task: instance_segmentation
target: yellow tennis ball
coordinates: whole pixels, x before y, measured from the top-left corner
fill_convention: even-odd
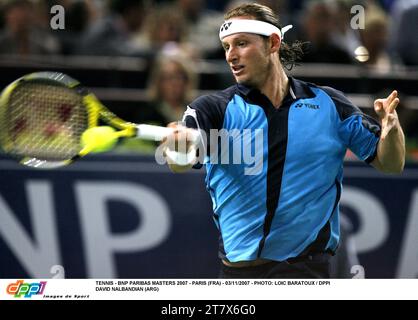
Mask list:
[[[88,129],[82,134],[81,139],[81,143],[82,147],[88,146],[92,146],[91,152],[104,152],[109,150],[113,148],[117,142],[118,138],[115,133],[116,131],[115,129],[109,126],[99,126]]]

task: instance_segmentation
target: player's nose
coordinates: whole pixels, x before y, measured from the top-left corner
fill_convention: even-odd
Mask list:
[[[236,63],[238,60],[238,55],[237,50],[233,49],[235,48],[230,48],[230,49],[226,51],[226,60],[229,64],[234,63]]]

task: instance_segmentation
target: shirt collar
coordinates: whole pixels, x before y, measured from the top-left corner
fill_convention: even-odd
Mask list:
[[[316,96],[312,90],[311,89],[308,83],[294,78],[290,76],[289,77],[290,91],[288,95],[290,95],[293,100],[308,98],[312,98]],[[252,92],[259,90],[247,86],[242,84],[237,84],[238,91],[247,98]]]
[[[316,96],[314,92],[312,91],[311,86],[309,83],[299,80],[289,76],[289,82],[295,96],[296,97],[292,97],[296,100],[299,99],[312,98]]]

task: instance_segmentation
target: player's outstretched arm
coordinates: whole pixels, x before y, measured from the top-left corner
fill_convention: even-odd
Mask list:
[[[393,91],[387,98],[374,100],[374,108],[381,122],[382,129],[381,130],[381,134],[378,146],[377,155],[372,164],[376,168],[381,171],[387,173],[401,173],[403,170],[405,162],[405,139],[404,134],[400,125],[397,113],[396,108],[399,103],[399,99],[397,96],[397,91]]]

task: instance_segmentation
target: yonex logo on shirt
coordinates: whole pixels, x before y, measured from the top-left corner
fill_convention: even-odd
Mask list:
[[[314,109],[316,110],[321,108],[319,107],[321,106],[312,104],[306,103],[297,103],[295,106],[295,108],[300,108],[305,107],[310,109]]]

